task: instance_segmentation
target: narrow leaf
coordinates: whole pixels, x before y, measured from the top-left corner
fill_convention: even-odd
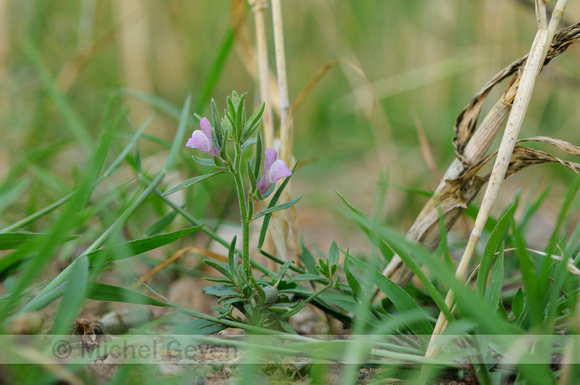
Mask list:
[[[193,227],[173,232],[153,235],[149,237],[135,240],[93,251],[87,254],[89,260],[93,263],[100,260],[107,254],[113,260],[120,260],[132,257],[154,249],[171,243],[203,227],[203,224]]]
[[[269,208],[257,214],[252,220],[252,221],[274,212],[286,209],[292,206],[298,202],[302,197],[302,195],[290,201],[273,207],[269,207]]]
[[[78,258],[77,262],[72,270],[61,302],[59,305],[54,321],[53,335],[68,334],[70,327],[77,315],[82,305],[85,298],[89,273],[89,261],[86,255]]]
[[[410,313],[418,319],[410,324],[409,327],[415,334],[424,336],[432,334],[433,328],[429,322],[424,312],[408,293],[395,283],[370,266],[351,256],[351,263],[366,274],[369,279],[376,284],[383,293],[386,295],[401,314]]]
[[[190,186],[194,184],[210,178],[217,175],[227,173],[226,171],[218,171],[216,172],[199,176],[192,178],[189,179],[183,182],[171,189],[163,193],[162,195],[165,196],[172,194],[178,191]]]
[[[171,149],[167,158],[164,166],[164,170],[167,171],[172,169],[176,159],[179,151],[184,145],[184,138],[189,116],[189,112],[191,103],[191,95],[188,95],[182,109],[180,117],[176,134]]]
[[[486,288],[488,276],[492,263],[495,258],[495,254],[500,244],[505,238],[505,234],[513,218],[513,216],[518,205],[518,201],[514,201],[504,212],[491,233],[483,254],[477,280],[477,293],[482,296],[484,295]]]
[[[87,298],[90,299],[102,301],[108,301],[121,302],[145,305],[149,305],[165,307],[170,307],[170,305],[157,299],[153,298],[130,289],[96,282],[89,282],[88,287]]]

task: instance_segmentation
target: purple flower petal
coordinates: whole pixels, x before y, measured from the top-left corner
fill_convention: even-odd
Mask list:
[[[283,160],[276,160],[271,166],[268,171],[267,177],[270,183],[274,183],[283,178],[291,176],[292,173],[290,169],[288,168]]]
[[[271,185],[271,184],[268,183],[266,176],[263,176],[258,182],[256,186],[262,195],[266,194]]]
[[[212,147],[211,143],[211,139],[206,136],[205,133],[199,130],[195,130],[192,134],[187,143],[186,146],[192,148],[197,148],[207,153],[211,151]]]
[[[200,122],[200,126],[201,130],[210,140],[211,143],[212,136],[211,125],[208,119],[204,117],[203,117]]]
[[[269,148],[265,150],[264,170],[264,174],[258,182],[256,187],[259,189],[262,195],[266,194],[272,184],[283,178],[288,177],[292,174],[291,170],[288,168],[283,160],[277,160],[277,153],[273,148]]]
[[[277,158],[277,153],[274,149],[270,148],[269,148],[265,150],[264,170],[266,176],[268,173],[268,171]]]
[[[187,147],[200,149],[201,150],[211,157],[216,156],[221,159],[219,150],[218,149],[213,142],[213,138],[211,129],[211,125],[208,119],[204,117],[200,122],[200,130],[195,130],[186,145]]]

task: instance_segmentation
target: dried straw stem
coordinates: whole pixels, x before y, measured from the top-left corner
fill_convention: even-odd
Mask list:
[[[270,93],[269,72],[267,46],[267,42],[265,28],[265,18],[264,13],[268,5],[267,0],[248,0],[254,13],[256,35],[257,47],[257,54],[258,68],[260,83],[260,92],[262,101],[265,103],[265,109],[263,114],[264,134],[265,145],[270,148],[274,146],[274,129]]]
[[[288,116],[290,107],[288,88],[286,65],[282,11],[281,0],[272,0],[272,12],[276,63],[280,108],[280,125],[281,159],[288,164],[292,164],[293,137],[292,122],[288,120]]]
[[[525,116],[534,86],[544,62],[558,24],[568,0],[559,0],[554,11],[549,26],[547,22],[546,7],[543,0],[536,0],[536,14],[539,28],[533,43],[521,76],[521,80],[499,149],[482,204],[477,217],[465,251],[456,271],[456,277],[464,282],[470,261],[476,246],[480,239],[484,226],[497,199],[510,162],[523,120]],[[447,322],[445,315],[440,313],[425,357],[434,357],[439,350],[436,346],[436,336],[440,335],[446,328]],[[446,298],[447,307],[451,307],[454,300],[454,292],[450,290]]]

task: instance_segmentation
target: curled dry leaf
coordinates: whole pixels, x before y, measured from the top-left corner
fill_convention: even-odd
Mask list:
[[[478,118],[485,100],[492,88],[503,80],[512,75],[524,65],[527,59],[527,54],[513,62],[498,73],[482,87],[458,116],[454,128],[455,135],[453,142],[457,158],[462,160],[465,147],[471,138],[476,128]],[[548,64],[552,59],[561,54],[572,44],[580,40],[580,23],[576,23],[560,31],[555,35],[545,59],[544,66]]]
[[[533,165],[547,163],[560,163],[572,171],[580,174],[580,164],[559,158],[547,152],[522,146],[515,146],[506,175],[506,178],[522,169]],[[580,147],[574,145],[566,141],[544,136],[539,136],[520,140],[516,143],[531,142],[538,142],[552,145],[565,152],[576,156],[580,156]],[[468,169],[462,177],[471,178],[491,159],[497,155],[497,150],[495,152],[486,157],[479,162]],[[483,178],[488,179],[489,175]]]
[[[445,227],[449,230],[468,204],[475,198],[487,179],[476,174],[488,158],[484,156],[507,117],[519,84],[519,76],[516,72],[526,61],[527,55],[515,61],[499,72],[482,87],[459,115],[455,124],[455,137],[453,141],[457,158],[448,168],[433,195],[424,207],[407,234],[407,238],[423,245],[430,249],[436,248],[439,242],[440,232],[438,222],[440,215],[444,215]],[[562,164],[576,172],[580,169],[578,164],[560,159],[550,154],[519,146],[516,150],[508,176],[524,167],[534,164],[550,162],[557,162]],[[561,54],[572,44],[580,40],[580,22],[560,31],[555,35],[543,65],[548,63],[555,57]],[[503,95],[487,115],[476,132],[477,121],[483,104],[491,89],[500,82],[513,74],[515,74]],[[414,275],[396,254],[382,273],[401,286],[405,286]],[[577,155],[580,148],[560,140],[544,137],[538,137],[520,141],[536,141],[552,145],[573,155]]]

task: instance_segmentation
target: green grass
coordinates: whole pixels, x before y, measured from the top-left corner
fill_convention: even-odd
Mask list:
[[[150,35],[141,38],[150,45],[146,63],[131,63],[149,67],[149,92],[129,88],[123,76],[119,39],[114,39],[88,61],[68,90],[58,89],[59,70],[75,55],[83,17],[78,2],[66,0],[57,3],[27,0],[9,4],[8,64],[1,63],[0,135],[0,325],[6,333],[15,317],[38,311],[46,318],[42,333],[68,334],[77,317],[96,317],[91,308],[97,302],[111,306],[168,309],[163,317],[140,326],[139,334],[178,332],[205,336],[225,327],[242,328],[250,334],[280,338],[281,347],[265,338],[239,342],[249,353],[235,374],[243,384],[255,381],[259,367],[251,360],[263,353],[278,361],[289,355],[306,355],[323,363],[306,370],[314,382],[324,383],[331,363],[345,361],[342,383],[355,383],[360,364],[379,369],[373,380],[379,384],[396,377],[419,385],[423,363],[435,374],[444,372],[477,376],[481,384],[499,384],[513,373],[517,384],[556,383],[565,367],[552,369],[549,357],[558,349],[556,334],[577,335],[579,277],[569,272],[564,264],[529,250],[534,249],[565,257],[579,267],[578,178],[563,168],[542,165],[522,172],[525,179],[507,180],[504,197],[486,228],[477,279],[467,287],[456,279],[449,258],[461,251],[462,231],[454,231],[434,253],[404,240],[404,234],[436,182],[423,161],[414,124],[415,112],[423,124],[439,171],[453,159],[452,139],[454,118],[482,84],[503,66],[527,52],[534,31],[533,14],[513,0],[500,3],[498,11],[480,2],[415,1],[411,2],[371,1],[361,3],[300,1],[284,5],[290,95],[296,97],[321,66],[341,56],[358,63],[378,91],[378,115],[369,121],[364,108],[352,108],[351,90],[366,85],[349,67],[336,66],[317,85],[295,116],[295,157],[301,160],[292,177],[292,193],[304,196],[295,207],[299,219],[310,211],[333,224],[328,231],[337,242],[327,245],[319,224],[301,223],[321,244],[301,243],[303,266],[289,265],[286,277],[276,273],[284,261],[263,251],[276,268],[258,257],[252,260],[258,292],[268,282],[277,282],[276,293],[288,303],[277,303],[273,311],[295,313],[307,302],[317,309],[329,335],[344,327],[354,339],[346,341],[297,336],[282,322],[276,331],[233,317],[220,317],[211,309],[190,309],[167,299],[174,280],[189,277],[224,278],[185,257],[167,267],[144,285],[137,280],[147,271],[185,247],[215,245],[218,253],[231,258],[224,271],[233,272],[240,250],[221,234],[222,225],[239,224],[233,183],[222,172],[197,164],[183,144],[198,124],[194,114],[211,117],[210,98],[222,103],[232,90],[245,91],[252,111],[258,88],[238,57],[230,17],[219,2],[146,2]],[[579,81],[576,46],[542,73],[522,136],[551,135],[578,144],[578,88],[567,85]],[[7,368],[11,382],[49,384],[71,375],[95,383],[85,366],[32,364]],[[106,383],[187,383],[193,372],[184,372],[168,379],[151,366],[123,365]],[[451,320],[447,334],[457,337],[435,361],[422,357],[439,310]],[[379,273],[396,251],[417,275],[417,281],[403,289]],[[519,346],[517,336],[547,335],[514,366],[496,366],[490,348],[504,356]],[[117,21],[108,2],[96,2],[91,42],[115,28]],[[275,205],[278,193],[255,235],[261,248],[272,212],[288,207]],[[450,361],[464,341],[474,344],[462,362]],[[128,107],[131,100],[147,106],[154,115],[140,115]],[[457,293],[454,312],[443,303],[447,288]],[[375,285],[390,298],[379,304],[370,303]],[[578,364],[570,370],[570,384],[580,381]],[[476,202],[465,213],[473,219],[478,208]],[[521,196],[514,200],[509,192],[521,187]],[[203,343],[220,344],[220,340],[209,336]],[[377,337],[398,335],[397,342]],[[366,246],[351,249],[351,242]]]

